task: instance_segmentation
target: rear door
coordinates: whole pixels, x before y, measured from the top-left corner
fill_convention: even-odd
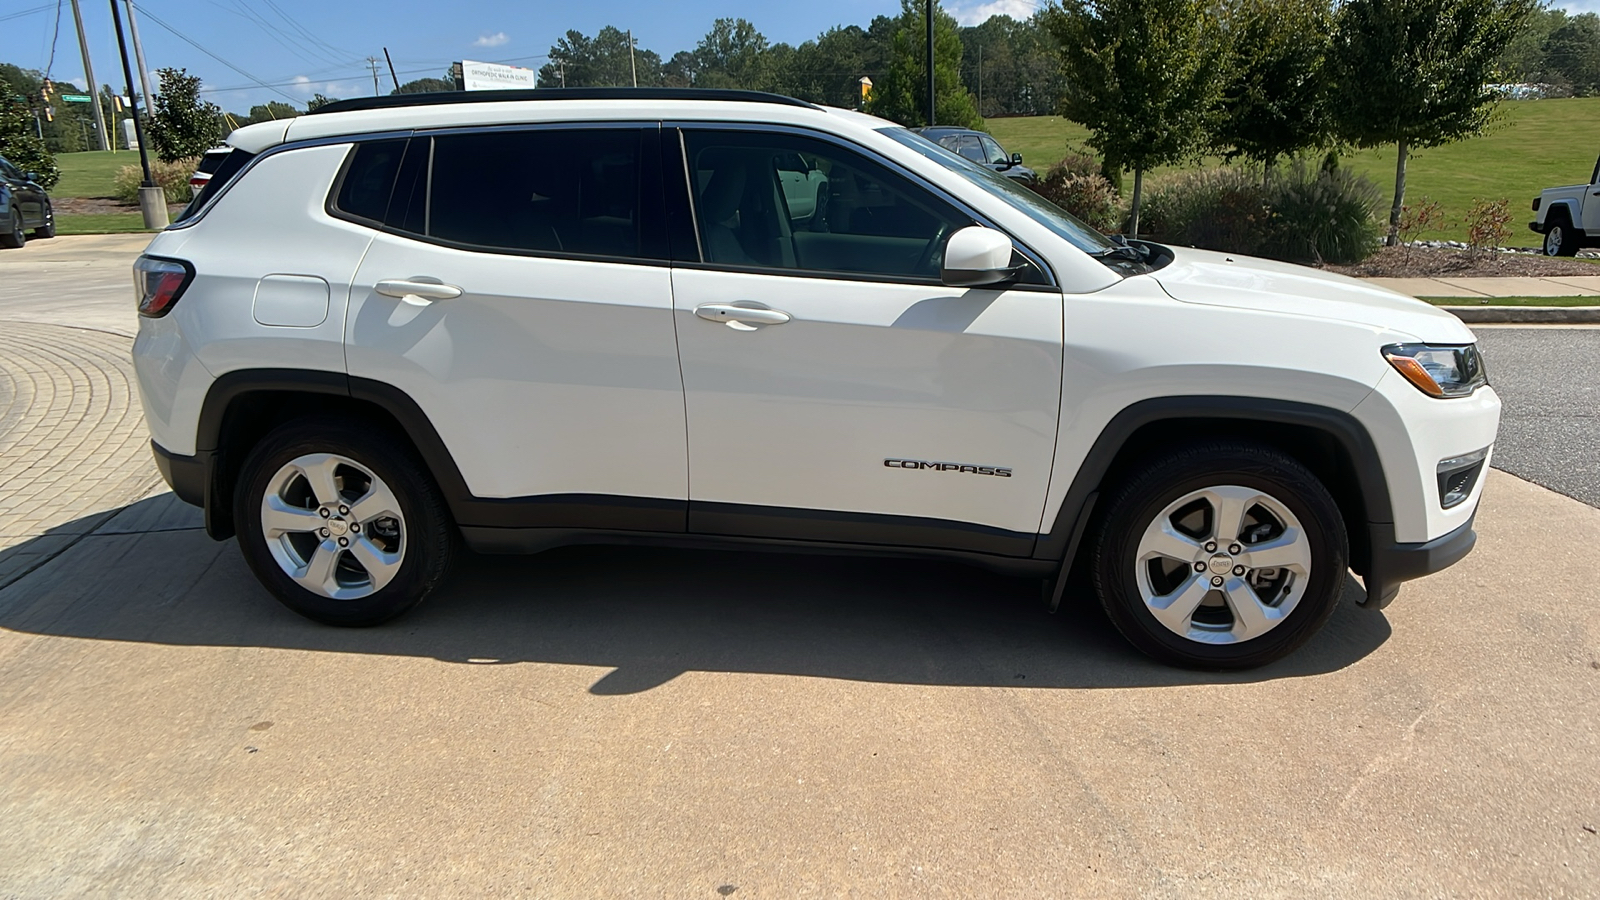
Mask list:
[[[1005,289],[951,289],[937,278],[945,239],[974,218],[893,168],[850,146],[798,133],[686,129],[681,147],[688,155],[666,169],[687,172],[698,229],[684,260],[673,269],[674,302],[688,418],[691,531],[710,534],[926,546],[1026,556],[1039,528],[1055,442],[1062,359],[1062,295],[1035,270],[1034,282]],[[822,199],[809,209],[790,202],[799,175],[822,188]]]
[[[400,388],[418,404],[444,441],[474,497],[523,502],[496,504],[498,525],[549,525],[682,531],[687,487],[683,401],[673,330],[670,274],[661,219],[659,126],[653,125],[499,128],[413,136],[384,219],[354,281],[347,330],[348,373]]]

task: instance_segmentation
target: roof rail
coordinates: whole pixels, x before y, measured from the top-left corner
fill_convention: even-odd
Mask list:
[[[414,93],[346,99],[326,104],[307,114],[316,114],[433,105],[484,102],[570,100],[686,100],[756,102],[820,109],[817,105],[790,97],[758,91],[725,89],[649,87],[576,87],[562,88]]]

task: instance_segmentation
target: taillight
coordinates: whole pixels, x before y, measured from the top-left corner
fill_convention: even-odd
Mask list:
[[[140,256],[134,265],[134,278],[139,315],[154,318],[166,315],[180,298],[193,277],[193,268],[189,263],[177,260]]]
[[[197,190],[202,189],[210,177],[197,174],[188,179],[192,189]]]

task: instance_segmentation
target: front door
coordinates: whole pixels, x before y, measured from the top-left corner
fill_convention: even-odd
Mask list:
[[[524,504],[500,504],[500,523],[682,531],[687,482],[683,403],[673,331],[670,277],[659,214],[658,127],[515,128],[412,138],[383,223],[354,280],[347,330],[348,372],[400,388],[420,406],[448,448],[473,497],[524,500]],[[361,175],[353,163],[346,181]]]
[[[938,547],[1027,556],[1039,529],[1055,443],[1062,363],[1062,295],[1041,283],[1001,290],[949,288],[937,280],[944,240],[974,220],[914,181],[851,148],[803,135],[705,130],[684,132],[702,262],[673,268],[673,293],[688,420],[691,531],[700,533]],[[820,192],[803,209],[792,201],[799,173]]]

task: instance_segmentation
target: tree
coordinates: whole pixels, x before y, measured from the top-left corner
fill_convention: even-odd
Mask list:
[[[391,91],[391,94],[429,93],[451,91],[456,90],[456,85],[451,72],[447,71],[444,78],[423,78],[410,81]]]
[[[1134,172],[1129,232],[1137,238],[1143,173],[1158,166],[1175,163],[1198,153],[1207,140],[1222,92],[1225,61],[1222,37],[1206,0],[1067,0],[1061,8],[1046,10],[1046,24],[1061,48],[1066,85],[1061,107],[1063,115],[1091,129],[1088,144],[1100,152],[1109,170]]]
[[[53,156],[37,133],[33,111],[20,99],[7,90],[0,93],[0,154],[25,173],[32,172],[40,185],[48,189],[57,183],[61,174]]]
[[[338,102],[338,98],[330,98],[316,92],[311,99],[307,101],[307,112],[314,112],[322,107],[332,103]]]
[[[251,107],[248,124],[297,117],[301,112],[289,104],[274,100],[262,105],[256,105]]]
[[[1538,0],[1347,0],[1338,12],[1328,63],[1330,95],[1336,97],[1336,129],[1341,138],[1360,148],[1397,145],[1396,180],[1386,243],[1394,246],[1404,203],[1407,162],[1412,150],[1443,145],[1480,133],[1490,119],[1498,97],[1490,85],[1500,78],[1499,61]]]
[[[1063,87],[1058,52],[1039,14],[1020,21],[998,13],[977,26],[961,28],[960,35],[964,46],[963,77],[968,90],[978,98],[980,115],[1047,115],[1056,113]]]
[[[633,48],[631,54],[628,34],[612,26],[606,26],[592,39],[572,29],[549,50],[550,61],[538,70],[538,87],[628,86],[634,84],[635,72],[638,86],[656,86],[662,83],[662,64],[659,54],[648,50]]]
[[[1331,140],[1323,70],[1333,16],[1327,0],[1237,0],[1225,22],[1229,32],[1232,61],[1223,88],[1220,115],[1213,136],[1213,143],[1229,157],[1243,156],[1269,169],[1279,157],[1321,148]]]
[[[692,55],[695,66],[695,85],[702,87],[756,89],[762,77],[763,57],[769,48],[767,40],[750,22],[741,18],[719,18],[698,44]]]
[[[1585,13],[1568,19],[1549,34],[1542,46],[1547,77],[1558,78],[1570,84],[1575,94],[1586,96],[1600,92],[1600,17],[1592,13]]]
[[[875,84],[866,106],[867,112],[908,125],[942,124],[978,128],[982,127],[975,100],[963,85],[961,76],[962,46],[954,17],[938,7],[935,17],[934,65],[935,122],[927,122],[926,31],[925,4],[920,0],[902,0],[902,13],[895,23],[886,69],[880,82]]]
[[[154,111],[147,119],[146,132],[160,159],[169,162],[201,155],[218,143],[222,136],[219,106],[199,99],[200,78],[186,75],[186,70],[181,68],[162,68],[157,71],[160,89],[154,103]]]

